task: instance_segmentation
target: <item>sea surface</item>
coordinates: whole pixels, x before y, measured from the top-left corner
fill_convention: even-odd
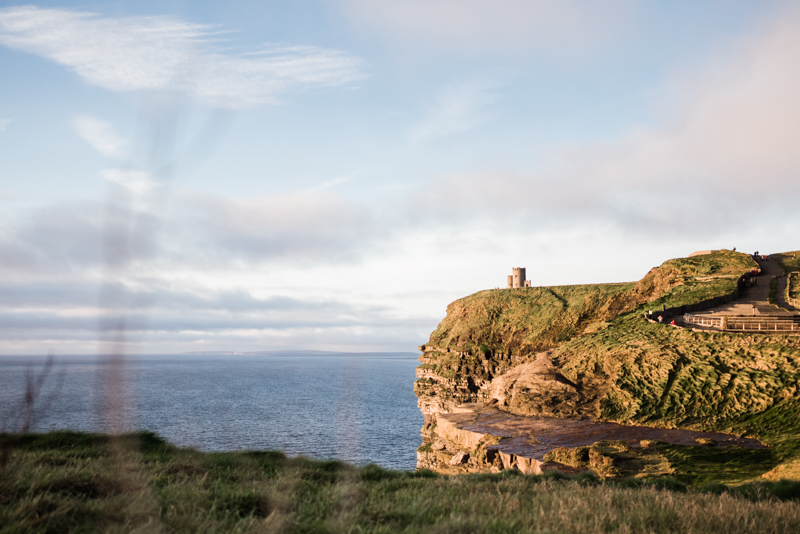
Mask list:
[[[154,355],[126,357],[123,366],[113,367],[123,372],[115,390],[124,402],[124,428],[152,430],[175,445],[193,447],[203,451],[258,450],[279,449],[292,456],[303,455],[319,459],[334,458],[357,464],[376,463],[387,468],[414,470],[423,420],[413,390],[418,353],[329,353],[287,352],[254,355]],[[106,419],[104,387],[112,369],[108,358],[89,356],[57,356],[35,404],[32,430],[69,429],[103,432]],[[0,356],[0,422],[7,430],[20,423],[23,414],[26,376],[40,377],[45,357]]]

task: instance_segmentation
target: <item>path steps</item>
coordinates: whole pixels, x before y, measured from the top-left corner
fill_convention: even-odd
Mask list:
[[[756,260],[761,268],[761,275],[756,278],[756,286],[745,287],[737,300],[699,312],[685,315],[680,325],[699,330],[755,333],[756,332],[768,333],[772,332],[800,334],[800,316],[795,313],[795,309],[787,305],[784,296],[786,278],[781,267],[774,260]],[[778,287],[777,300],[781,307],[769,303],[769,292],[772,279],[778,277]]]

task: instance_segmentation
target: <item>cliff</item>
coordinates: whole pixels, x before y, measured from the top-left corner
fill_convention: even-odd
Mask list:
[[[447,473],[498,470],[512,466],[533,472],[549,468],[591,469],[600,474],[648,474],[647,463],[664,467],[650,476],[673,471],[690,457],[717,454],[721,448],[681,445],[683,431],[723,432],[757,439],[771,448],[736,448],[741,461],[758,462],[762,473],[800,456],[800,392],[800,338],[796,336],[698,332],[645,321],[645,310],[691,305],[735,292],[741,276],[759,267],[748,255],[721,250],[713,254],[670,260],[649,272],[637,283],[528,288],[482,291],[449,304],[446,317],[423,346],[415,389],[425,421],[422,431],[423,444],[418,453],[419,466]],[[645,448],[629,435],[626,443],[598,445],[585,436],[564,441],[580,447],[551,447],[541,454],[522,451],[504,461],[493,451],[513,451],[510,445],[532,421],[546,418],[622,423],[630,427],[682,429]],[[481,430],[481,439],[465,440],[450,428],[455,424],[459,431]],[[470,413],[477,417],[467,422],[451,423],[455,413]],[[612,469],[614,461],[640,466],[640,471]],[[531,434],[527,439],[531,444],[541,439]],[[487,416],[487,406],[497,413]],[[595,463],[588,461],[592,449]]]

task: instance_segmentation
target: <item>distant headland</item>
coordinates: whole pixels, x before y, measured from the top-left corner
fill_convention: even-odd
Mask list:
[[[651,270],[639,282],[530,288],[524,267],[513,268],[505,290],[484,290],[449,304],[446,316],[421,349],[415,389],[425,420],[417,466],[445,473],[494,472],[515,468],[526,473],[591,471],[604,478],[673,476],[686,483],[737,482],[783,477],[800,478],[800,314],[792,305],[800,295],[799,263],[794,252],[764,256],[727,250],[706,250],[667,261]]]

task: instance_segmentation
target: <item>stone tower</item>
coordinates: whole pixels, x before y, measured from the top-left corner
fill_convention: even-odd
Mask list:
[[[526,268],[522,267],[512,268],[512,275],[507,276],[507,288],[513,288],[530,287],[530,281],[526,281]]]

